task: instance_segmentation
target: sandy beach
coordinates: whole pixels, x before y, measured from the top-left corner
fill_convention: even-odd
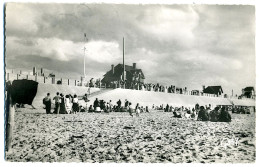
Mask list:
[[[130,117],[128,113],[81,113],[70,115],[46,115],[43,109],[36,110],[28,109],[19,109],[15,114],[15,120],[14,135],[12,145],[12,151],[6,154],[7,161],[22,162],[92,162],[126,162],[163,163],[167,162],[178,163],[251,163],[255,161],[255,115],[242,115],[232,114],[232,122],[228,123],[200,122],[192,120],[173,118],[171,113],[166,113],[159,111],[153,111],[150,113],[141,113],[140,117]]]

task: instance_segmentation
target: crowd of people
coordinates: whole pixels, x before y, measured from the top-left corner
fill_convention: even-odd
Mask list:
[[[76,113],[80,111],[82,106],[79,106],[79,100],[77,95],[75,93],[73,96],[70,94],[64,95],[61,93],[57,92],[55,97],[52,99],[49,92],[47,95],[43,100],[43,104],[45,105],[46,113],[49,114],[71,114]],[[87,94],[86,94],[81,98],[86,102],[88,101],[88,99]],[[51,112],[52,107],[51,107],[53,103],[52,104],[52,100],[54,100],[54,106],[55,104],[54,110],[55,111]]]
[[[162,106],[159,107],[159,109],[162,109],[163,108],[165,113],[166,112],[171,112],[173,113],[173,117],[180,118],[187,118],[194,119],[200,121],[222,122],[231,122],[231,116],[229,112],[229,109],[225,106],[219,106],[215,107],[212,111],[210,103],[207,107],[207,104],[205,107],[198,104],[196,104],[194,108],[191,109],[183,106],[181,107],[175,107],[170,106],[167,104],[165,108]]]
[[[114,112],[129,112],[129,113],[133,118],[133,113],[135,112],[137,117],[138,116],[139,116],[141,112],[149,112],[148,106],[144,107],[139,105],[141,104],[137,103],[135,107],[133,106],[131,102],[129,102],[126,98],[123,105],[120,99],[117,101],[116,105],[113,105],[111,100],[108,102],[103,101],[105,100],[98,100],[98,98],[96,98],[93,104],[94,105],[90,105],[88,112],[107,112],[105,113]]]
[[[61,93],[57,92],[55,97],[51,98],[50,93],[47,93],[47,96],[43,100],[47,114],[73,114],[79,112],[102,112],[106,113],[115,112],[127,112],[133,117],[135,112],[137,117],[141,115],[139,114],[145,112],[150,112],[148,106],[141,106],[138,102],[135,106],[130,102],[126,98],[124,102],[119,99],[116,103],[116,105],[113,104],[111,100],[107,101],[103,100],[96,98],[92,106],[91,104],[88,108],[86,104],[85,106],[79,105],[79,100],[84,100],[87,103],[89,101],[86,93],[81,99],[78,98],[77,94],[72,95],[70,94],[64,95]],[[242,107],[222,106],[218,106],[211,110],[211,105],[201,106],[197,103],[192,109],[189,107],[173,107],[168,104],[164,107],[163,105],[157,106],[153,105],[151,110],[161,110],[165,112],[173,112],[173,117],[180,118],[187,118],[194,119],[200,121],[223,122],[231,122],[231,116],[229,112],[230,110],[233,113],[250,114],[248,107]],[[53,112],[51,112],[52,107],[52,100],[54,100],[55,107]]]

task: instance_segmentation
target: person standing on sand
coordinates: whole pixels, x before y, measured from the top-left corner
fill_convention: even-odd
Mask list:
[[[119,101],[117,103],[118,106],[117,107],[118,112],[120,112],[121,106],[121,100],[119,98]]]
[[[128,110],[131,117],[132,116],[133,118],[133,112],[134,108],[132,106],[131,102],[129,102]]]
[[[77,95],[75,94],[73,99],[73,103],[72,108],[73,113],[77,113],[79,111],[79,107]]]
[[[47,93],[47,96],[44,98],[44,102],[46,110],[46,114],[51,114],[51,100],[50,93]]]
[[[67,113],[70,114],[71,112],[72,107],[70,99],[70,97],[71,96],[67,95],[65,97],[65,105]]]
[[[140,112],[140,107],[138,102],[135,109],[136,113],[136,117],[137,115],[139,118]]]
[[[96,98],[93,104],[93,105],[95,111],[97,106],[98,108],[99,102],[98,98]]]
[[[59,114],[67,114],[66,108],[65,105],[65,99],[63,94],[61,92],[60,97],[61,102],[60,105],[60,110]]]
[[[61,100],[60,102],[61,98],[59,95],[59,92],[57,92],[55,97],[53,99],[55,102],[55,108],[53,113],[58,114],[59,114],[60,110],[60,104]]]

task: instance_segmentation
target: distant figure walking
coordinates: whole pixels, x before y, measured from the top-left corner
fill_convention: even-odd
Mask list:
[[[47,95],[44,99],[45,108],[46,110],[46,114],[51,114],[51,100],[50,93],[47,93]]]
[[[60,98],[59,92],[57,92],[55,97],[53,99],[55,102],[55,107],[54,112],[55,114],[59,114],[60,110],[61,96]]]

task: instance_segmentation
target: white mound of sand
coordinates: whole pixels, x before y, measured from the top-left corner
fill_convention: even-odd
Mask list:
[[[158,106],[163,104],[165,107],[167,103],[168,104],[171,105],[175,107],[176,106],[194,107],[197,102],[200,105],[207,105],[211,104],[211,106],[222,105],[231,105],[231,103],[227,98],[215,97],[197,96],[178,94],[160,92],[144,91],[126,89],[122,89],[118,88],[120,89],[116,89],[103,93],[104,94],[99,94],[90,98],[90,104],[93,104],[94,100],[97,98],[100,100],[104,100],[107,102],[112,99],[112,103],[115,104],[120,99],[123,106],[123,104],[126,98],[129,101],[135,106],[137,102],[138,103],[142,106],[146,106],[150,107],[154,104]]]

